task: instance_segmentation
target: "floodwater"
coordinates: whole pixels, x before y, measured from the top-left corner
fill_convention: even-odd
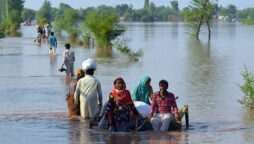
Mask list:
[[[28,144],[41,143],[54,144],[58,143],[83,144],[103,143],[120,144],[147,144],[180,143],[178,144],[200,143],[210,144],[214,143],[229,144],[254,143],[254,113],[247,111],[237,102],[243,95],[239,87],[243,82],[241,75],[245,65],[250,72],[254,71],[253,49],[254,26],[244,26],[238,23],[222,23],[214,24],[212,28],[212,38],[209,44],[207,40],[207,33],[203,30],[199,42],[189,38],[185,25],[181,23],[124,23],[127,27],[126,37],[131,39],[130,46],[133,50],[143,49],[144,55],[138,63],[130,63],[117,51],[113,49],[113,56],[109,58],[96,58],[98,65],[95,75],[101,82],[105,101],[113,85],[113,80],[120,75],[126,80],[127,88],[131,91],[143,75],[150,75],[152,79],[151,83],[155,91],[158,91],[158,80],[165,79],[169,81],[169,91],[180,97],[177,101],[179,108],[185,104],[189,104],[189,112],[190,126],[188,130],[184,128],[180,131],[173,131],[158,133],[152,131],[125,133],[115,133],[93,129],[88,129],[87,121],[69,120],[65,98],[68,83],[65,78],[65,74],[58,71],[62,61],[62,54],[66,40],[58,37],[57,56],[48,56],[48,45],[44,42],[40,47],[34,43],[35,27],[22,27],[23,36],[19,38],[8,38],[0,39],[0,123],[0,143],[14,144],[19,143]],[[87,48],[71,45],[76,54],[75,69],[80,68],[82,61],[90,57],[95,57],[97,51],[93,48]],[[185,125],[185,119],[182,124]]]

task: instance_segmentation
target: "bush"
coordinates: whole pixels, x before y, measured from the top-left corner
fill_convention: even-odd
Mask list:
[[[252,18],[246,18],[248,19],[243,19],[242,22],[243,24],[248,25],[254,25],[254,19]]]
[[[131,40],[127,39],[125,39],[124,37],[121,39],[117,39],[114,44],[114,47],[119,51],[126,56],[127,56],[129,62],[135,62],[139,61],[139,58],[143,56],[143,52],[142,49],[140,49],[137,51],[136,52],[129,48],[128,43]]]
[[[0,24],[0,38],[6,37],[5,36],[4,29],[4,25],[2,24]]]
[[[246,66],[241,74],[243,78],[244,82],[244,84],[240,86],[241,91],[245,94],[244,95],[242,99],[241,99],[237,101],[245,107],[245,108],[250,109],[254,109],[254,77],[253,73],[251,73],[247,70]]]

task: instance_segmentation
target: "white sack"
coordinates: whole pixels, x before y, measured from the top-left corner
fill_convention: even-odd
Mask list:
[[[144,117],[147,117],[149,115],[150,111],[150,105],[149,105],[144,102],[140,101],[134,101],[134,104],[139,113]]]

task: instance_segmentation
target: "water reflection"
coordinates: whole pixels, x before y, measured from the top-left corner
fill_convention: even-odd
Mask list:
[[[151,23],[145,23],[144,26],[144,41],[150,40],[149,39],[151,36],[152,38],[155,32],[153,29],[154,29],[154,25]]]
[[[152,131],[130,132],[111,132],[107,130],[99,130],[95,127],[92,129],[88,129],[88,125],[89,121],[88,120],[82,121],[78,120],[70,120],[69,123],[70,127],[68,129],[68,143],[78,144],[82,144],[86,143],[87,144],[99,143],[116,144],[133,144],[137,143],[144,144],[159,144],[157,143],[164,144],[170,143],[179,144],[188,144],[189,142],[189,135],[186,131],[168,132],[167,133],[163,132],[156,133]]]
[[[236,34],[236,29],[237,29],[236,25],[237,27],[237,22],[230,22],[232,23],[228,23],[228,26],[229,36],[232,36]]]
[[[205,43],[207,42],[202,43],[201,41],[194,39],[189,39],[188,44],[188,46],[186,50],[186,56],[188,60],[185,65],[186,65],[185,73],[186,81],[186,92],[188,92],[188,98],[190,103],[192,103],[193,97],[198,97],[199,101],[199,102],[196,106],[192,106],[193,109],[196,109],[196,107],[199,107],[199,109],[208,110],[209,105],[208,107],[206,104],[207,98],[205,97],[213,95],[213,91],[215,91],[208,85],[211,81],[211,75],[214,67],[211,66],[210,49],[210,44],[209,42]]]
[[[244,110],[243,121],[247,123],[252,122],[254,122],[254,111],[252,110],[246,110],[245,112]]]
[[[50,59],[50,65],[51,65],[55,66],[57,63],[57,56],[55,55],[49,55]]]
[[[119,132],[121,133],[111,133],[108,138],[107,137],[106,143],[113,144],[131,144],[139,141],[138,135],[137,135],[130,133],[123,133]]]
[[[243,120],[244,126],[245,127],[249,129],[246,129],[243,133],[244,140],[247,142],[251,142],[250,143],[254,140],[253,136],[254,134],[254,111],[252,110],[249,110],[245,111],[245,112],[243,116]]]
[[[95,55],[95,57],[101,58],[105,58],[112,57],[113,52],[112,54],[112,48],[106,48],[108,49],[99,48],[101,49],[97,49]]]
[[[86,130],[88,127],[87,122],[78,120],[69,120],[69,124],[70,126],[68,130],[68,135],[69,133],[68,139],[69,137],[69,143],[74,144],[82,144],[86,143],[88,144],[92,142],[90,138],[91,137],[90,134],[92,133],[88,133]]]
[[[178,30],[178,27],[179,23],[177,22],[173,22],[172,24],[172,28],[171,33],[172,31],[172,36],[176,37],[177,39],[178,37],[178,32],[179,34]]]
[[[191,39],[188,44],[186,51],[186,56],[188,60],[185,64],[186,89],[186,93],[189,93],[187,98],[191,104],[195,98],[197,100],[195,105],[191,105],[191,109],[197,110],[199,114],[192,117],[193,118],[203,121],[205,118],[207,122],[215,119],[224,120],[229,119],[225,113],[233,114],[227,108],[229,104],[238,103],[231,98],[230,98],[232,94],[228,91],[226,87],[233,85],[235,84],[228,80],[232,79],[231,75],[232,75],[229,69],[231,60],[228,58],[231,53],[224,54],[215,50],[212,44],[208,42],[203,42]],[[202,116],[207,115],[206,118]],[[238,107],[233,107],[236,109]],[[217,110],[220,109],[220,112]]]

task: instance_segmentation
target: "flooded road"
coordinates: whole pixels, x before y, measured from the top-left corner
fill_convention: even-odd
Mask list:
[[[134,50],[143,49],[144,55],[140,62],[131,64],[115,49],[111,58],[96,58],[98,67],[94,74],[102,83],[104,102],[113,86],[113,81],[117,76],[121,76],[126,80],[127,88],[131,91],[143,75],[150,75],[152,79],[152,85],[155,92],[159,89],[158,84],[159,80],[166,79],[169,83],[169,91],[180,97],[177,101],[179,109],[185,104],[189,105],[190,128],[179,131],[171,131],[164,133],[157,133],[150,131],[130,133],[113,133],[106,131],[99,131],[95,129],[88,129],[87,121],[69,120],[65,98],[68,83],[65,78],[65,74],[58,71],[62,61],[62,54],[66,40],[58,37],[57,56],[48,56],[48,45],[44,42],[40,47],[34,43],[35,27],[22,27],[23,36],[19,38],[8,38],[0,39],[0,123],[0,143],[14,144],[19,143],[45,143],[49,144],[62,143],[68,143],[72,144],[81,143],[91,144],[95,143],[128,144],[138,143],[145,144],[172,143],[187,144],[191,143],[222,144],[229,143],[240,144],[245,143],[254,144],[254,113],[245,111],[237,101],[243,95],[239,87],[243,82],[241,75],[245,65],[250,72],[254,71],[253,50],[254,27],[241,25],[237,23],[227,24],[222,23],[213,25],[212,32],[212,39],[209,44],[206,39],[206,32],[201,32],[201,42],[190,39],[186,33],[186,26],[182,23],[124,23],[127,28],[126,36],[131,38],[130,47]],[[71,45],[71,49],[75,51],[76,56],[75,69],[80,68],[82,61],[90,57],[95,57],[96,50],[92,48],[81,47],[76,45]]]

